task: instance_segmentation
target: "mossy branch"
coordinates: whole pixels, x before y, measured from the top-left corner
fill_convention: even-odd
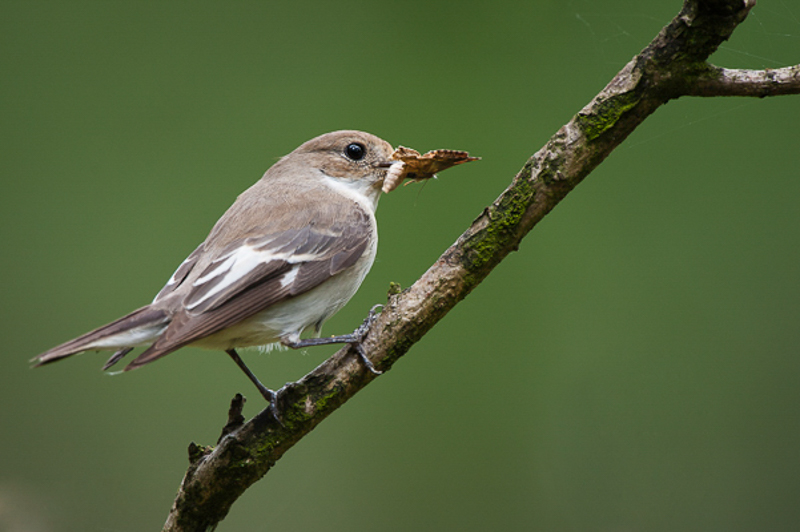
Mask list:
[[[710,96],[723,95],[760,96],[800,93],[799,66],[763,71],[737,71],[722,69],[705,63],[708,57],[726,40],[755,4],[755,0],[686,0],[681,11],[642,52],[632,59],[591,102],[582,109],[525,163],[506,189],[408,290],[393,294],[363,344],[374,365],[385,372],[494,269],[510,252],[515,251],[525,235],[654,111],[669,100],[686,95]],[[284,424],[280,425],[266,409],[245,424],[241,422],[241,402],[232,406],[228,422],[217,447],[190,446],[190,465],[163,530],[174,532],[212,529],[224,518],[234,501],[251,485],[264,476],[289,448],[377,376],[366,369],[349,347],[345,347],[300,380],[281,389],[276,403]]]

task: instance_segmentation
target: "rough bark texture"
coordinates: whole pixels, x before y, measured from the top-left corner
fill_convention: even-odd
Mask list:
[[[526,162],[507,188],[410,288],[391,297],[363,344],[375,366],[385,372],[493,270],[511,252],[516,250],[522,238],[556,205],[620,144],[642,121],[667,101],[685,95],[713,96],[718,95],[762,96],[800,93],[800,66],[764,71],[726,70],[706,64],[706,59],[725,41],[754,5],[756,0],[686,0],[681,11],[640,54],[633,58],[590,103],[581,110]],[[366,369],[349,347],[344,348],[299,381],[280,390],[277,403],[283,422],[281,426],[267,410],[242,425],[233,404],[228,425],[216,447],[190,446],[190,465],[163,530],[175,532],[213,529],[227,513],[234,502],[249,486],[264,476],[285,451],[377,376]]]

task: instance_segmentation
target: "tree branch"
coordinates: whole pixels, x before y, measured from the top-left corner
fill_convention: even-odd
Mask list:
[[[493,270],[510,252],[514,251],[527,233],[621,143],[642,121],[667,101],[685,95],[767,95],[797,93],[797,67],[760,72],[723,70],[706,64],[706,59],[725,41],[754,5],[756,0],[686,0],[681,11],[642,52],[629,62],[599,94],[552,137],[542,149],[532,155],[506,189],[408,290],[390,296],[388,303],[372,327],[363,345],[374,365],[385,372]],[[163,530],[175,532],[211,529],[224,518],[234,501],[251,485],[262,477],[289,448],[377,376],[366,369],[349,347],[345,347],[300,380],[279,390],[277,403],[284,425],[279,424],[266,409],[241,427],[234,422],[215,448],[190,445],[190,465]]]
[[[697,76],[686,95],[710,97],[708,96],[750,96],[761,97],[794,94],[800,94],[800,65],[775,69],[758,70],[736,69],[729,69],[708,65]]]

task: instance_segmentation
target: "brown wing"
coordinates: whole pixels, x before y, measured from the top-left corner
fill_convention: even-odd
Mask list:
[[[191,285],[183,299],[182,306],[174,315],[169,327],[153,345],[130,363],[126,370],[143,365],[197,340],[211,335],[246,319],[281,301],[308,291],[355,264],[367,248],[372,236],[373,227],[369,215],[354,204],[333,224],[318,229],[314,224],[230,243],[216,260],[207,265],[200,273],[183,280]]]
[[[159,301],[176,290],[189,275],[194,267],[196,266],[198,258],[202,252],[204,245],[201,244],[185,259],[174,273],[168,282],[156,296],[154,302]]]

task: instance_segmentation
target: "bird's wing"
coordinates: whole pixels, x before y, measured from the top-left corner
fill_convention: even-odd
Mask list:
[[[172,293],[178,288],[189,275],[197,264],[199,258],[205,245],[201,244],[185,259],[177,269],[163,288],[156,296],[152,302],[155,303]]]
[[[169,326],[157,341],[130,364],[128,370],[152,361],[194,341],[211,335],[252,316],[281,301],[308,291],[355,264],[368,247],[374,230],[370,215],[358,205],[350,203],[347,209],[339,209],[327,223],[310,223],[297,227],[287,227],[279,231],[230,242],[202,271],[182,273],[180,268],[164,290],[184,294]],[[192,255],[186,261],[191,263]]]

